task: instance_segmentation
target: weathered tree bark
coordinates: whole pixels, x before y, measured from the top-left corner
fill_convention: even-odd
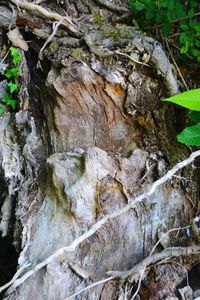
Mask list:
[[[29,49],[27,53],[20,52],[23,57],[21,67],[20,109],[17,113],[9,112],[0,117],[0,147],[2,198],[1,196],[1,224],[2,240],[14,245],[19,255],[18,266],[29,265],[20,276],[22,277],[57,250],[70,244],[105,216],[122,208],[137,196],[149,189],[150,185],[178,161],[185,158],[189,153],[188,149],[177,143],[175,139],[182,113],[174,108],[161,102],[163,97],[177,93],[179,89],[178,82],[173,69],[161,45],[155,40],[142,34],[136,27],[130,24],[128,1],[81,1],[65,1],[65,6],[51,1],[44,2],[43,7],[64,16],[66,12],[73,21],[78,33],[61,26],[48,46],[39,54],[40,49],[51,32],[51,24],[48,19],[26,11],[18,12],[15,7],[15,15],[6,2],[0,6],[0,46],[2,54],[6,39],[5,32],[17,25],[25,39],[29,41]],[[30,300],[35,299],[62,300],[92,283],[108,277],[106,271],[117,270],[124,271],[130,269],[150,254],[151,250],[162,234],[171,229],[192,225],[184,230],[174,231],[159,243],[157,251],[169,247],[199,245],[199,230],[193,220],[198,214],[198,170],[190,166],[183,170],[177,177],[158,188],[152,196],[145,199],[118,217],[109,220],[90,237],[78,245],[74,251],[65,251],[47,263],[21,283],[15,281],[2,297],[3,299]],[[178,292],[177,288],[186,277],[185,269],[189,270],[199,258],[198,254],[180,256],[175,260],[154,266],[143,280],[138,296],[142,299],[177,299]],[[135,283],[126,278],[122,280],[116,279],[89,289],[75,299],[131,299],[136,289]]]

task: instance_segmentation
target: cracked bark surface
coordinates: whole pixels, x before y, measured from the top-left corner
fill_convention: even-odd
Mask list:
[[[3,237],[10,237],[19,254],[18,262],[19,266],[29,262],[32,268],[60,248],[69,244],[104,216],[124,206],[128,201],[127,195],[136,196],[148,189],[151,183],[164,174],[175,162],[186,157],[189,151],[175,141],[177,126],[172,122],[176,115],[175,108],[162,104],[161,98],[178,92],[178,82],[168,59],[160,44],[152,38],[144,36],[131,24],[115,22],[129,12],[127,1],[70,1],[62,6],[53,1],[44,1],[44,7],[63,15],[66,11],[82,33],[82,37],[75,36],[64,28],[60,27],[55,37],[44,51],[40,60],[41,69],[36,68],[39,51],[51,31],[51,27],[49,21],[39,16],[23,12],[12,17],[12,10],[6,5],[0,7],[0,47],[2,52],[5,41],[4,32],[12,22],[13,28],[17,23],[25,39],[31,38],[28,51],[24,56],[21,70],[22,84],[20,92],[20,110],[16,113],[8,113],[0,117],[0,153],[1,169],[7,188],[1,200],[1,210],[0,227]],[[194,206],[198,201],[198,172],[189,166],[181,175],[190,180],[186,182],[177,178],[160,187],[153,195],[125,214],[109,222],[73,252],[58,258],[37,272],[18,287],[11,286],[4,295],[3,299],[30,300],[34,299],[60,300],[96,281],[106,277],[106,272],[110,270],[128,270],[147,256],[161,235],[172,228],[190,224],[198,212],[188,199],[192,199]],[[173,264],[167,264],[155,266],[143,282],[140,293],[140,299],[166,299],[177,296],[177,287],[186,276],[180,266],[175,269]],[[124,299],[126,283],[131,289],[131,283],[116,280],[93,288],[76,297],[76,299]],[[195,225],[187,232],[183,231],[172,234],[160,244],[161,249],[171,246],[187,246],[199,243],[199,232]],[[192,264],[198,261],[198,256],[182,258],[181,264],[189,270]],[[144,57],[148,57],[147,66],[136,62],[144,63]],[[125,55],[120,55],[115,51],[119,51]]]

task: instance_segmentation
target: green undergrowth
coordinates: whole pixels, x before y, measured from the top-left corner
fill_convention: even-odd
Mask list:
[[[19,82],[19,65],[22,59],[18,48],[14,47],[10,47],[9,50],[10,62],[7,67],[4,75],[8,82],[7,87],[1,99],[2,105],[0,105],[0,113],[2,114],[6,111],[6,107],[7,109],[11,108],[12,110],[16,110],[18,102]]]
[[[200,63],[200,24],[199,20],[200,12],[200,5],[199,0],[190,0],[186,1],[176,0],[129,0],[129,4],[132,9],[134,17],[137,21],[142,29],[146,32],[150,31],[152,28],[158,32],[160,31],[164,36],[169,38],[170,42],[177,46],[182,54],[187,54],[195,58]]]

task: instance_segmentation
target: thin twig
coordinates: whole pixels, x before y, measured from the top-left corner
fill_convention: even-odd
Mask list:
[[[139,203],[153,194],[157,188],[165,183],[170,179],[171,179],[173,175],[181,169],[188,165],[192,163],[196,157],[200,156],[200,149],[190,154],[188,158],[183,161],[178,163],[163,176],[153,183],[149,191],[144,193],[137,197],[132,199],[128,199],[129,203],[122,208],[110,214],[106,215],[92,226],[89,230],[80,236],[76,239],[69,245],[59,249],[47,258],[38,264],[32,269],[26,273],[20,278],[16,280],[13,284],[14,289],[21,285],[21,284],[38,271],[62,255],[66,255],[67,252],[71,252],[75,250],[81,243],[90,237],[102,227],[107,221],[115,218],[126,213],[130,209],[135,207],[137,203]]]
[[[168,248],[159,253],[154,254],[147,257],[128,271],[108,271],[107,274],[118,278],[124,279],[128,277],[132,277],[132,281],[136,281],[138,279],[138,275],[141,271],[142,270],[166,258],[173,257],[185,256],[195,254],[199,254],[200,252],[200,246],[191,246],[187,247],[178,247]]]
[[[145,267],[140,271],[140,275],[137,288],[134,294],[131,299],[132,300],[134,300],[138,293],[140,289],[142,280],[145,272],[146,267]]]
[[[150,67],[151,66],[147,64],[134,59],[135,58],[133,58],[129,55],[125,53],[123,53],[118,50],[116,50],[115,53],[116,53],[123,56],[128,58],[134,62],[138,64]]]
[[[59,27],[63,22],[65,18],[64,16],[60,21],[56,22],[55,26],[53,26],[53,31],[46,41],[45,42],[41,49],[40,48],[39,54],[40,56],[42,52],[45,48],[52,40],[56,33]]]
[[[73,294],[65,298],[64,300],[69,300],[78,295],[79,295],[85,291],[90,289],[101,284],[112,280],[118,278],[125,279],[130,276],[134,279],[130,281],[137,281],[137,280],[139,276],[139,279],[137,289],[133,296],[132,296],[131,300],[134,300],[138,293],[141,286],[141,283],[145,273],[147,267],[160,261],[168,258],[182,256],[200,253],[200,246],[191,246],[189,247],[178,247],[170,248],[166,249],[159,253],[150,256],[150,255],[142,261],[136,265],[130,270],[126,271],[110,271],[106,273],[112,276],[110,276],[110,277],[96,282]],[[187,271],[184,267],[179,264],[182,267]]]
[[[183,230],[191,227],[191,225],[187,225],[187,226],[175,228],[168,230],[157,242],[152,249],[149,255],[151,256],[154,252],[157,247],[164,238],[169,235],[169,233],[176,231]]]
[[[189,89],[181,72],[173,56],[173,54],[169,46],[168,40],[169,39],[165,38],[165,42],[170,55],[172,59],[173,63],[175,66],[180,77],[182,81],[184,86],[185,86],[186,90],[190,90]]]
[[[112,276],[110,277],[109,277],[105,279],[101,280],[90,285],[89,285],[81,290],[65,298],[64,300],[69,300],[82,293],[87,290],[99,285],[105,283],[114,279],[114,277]]]

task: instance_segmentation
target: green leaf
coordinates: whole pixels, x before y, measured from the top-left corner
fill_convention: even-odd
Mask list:
[[[181,25],[180,23],[180,28],[184,30],[185,31],[189,30],[189,28],[187,24],[186,23],[182,23]]]
[[[7,78],[16,77],[19,75],[19,68],[18,67],[14,67],[16,68],[8,69],[5,74],[5,75]]]
[[[196,146],[200,146],[200,123],[197,123],[197,124],[190,127],[186,127],[177,137],[178,141],[187,145]]]
[[[200,111],[200,88],[198,89],[196,89],[184,92],[180,94],[178,94],[169,98],[168,98],[163,101],[168,101],[179,105],[186,108],[193,110]]]
[[[6,92],[3,96],[2,98],[2,102],[3,102],[7,104],[7,102],[11,99],[11,95]]]
[[[188,16],[189,18],[193,18],[195,13],[194,10],[194,8],[191,8],[188,12]]]
[[[179,1],[175,6],[175,10],[177,18],[180,19],[184,18],[186,15],[185,9],[183,5],[183,3],[182,5]]]
[[[10,47],[11,56],[14,56],[19,55],[19,49],[15,47]]]
[[[5,112],[4,108],[0,106],[0,114],[3,114]]]
[[[200,112],[198,111],[192,111],[191,113],[187,114],[187,118],[188,116],[192,121],[196,122],[200,122]]]
[[[21,62],[22,59],[20,53],[19,54],[19,49],[14,47],[12,47],[10,48],[12,59],[13,64],[17,65],[20,61]]]
[[[171,24],[169,23],[165,23],[162,29],[162,31],[164,35],[164,36],[168,36],[171,30]]]
[[[143,10],[144,6],[145,7],[143,3],[140,1],[136,1],[132,0],[134,1],[130,1],[130,4],[131,8],[136,10],[139,11]]]
[[[12,95],[8,94],[10,93],[5,93],[2,99],[2,103],[3,102],[7,105],[13,107],[11,108],[15,109],[17,105],[17,100],[12,98]]]
[[[12,107],[13,110],[15,110],[17,105],[17,100],[15,99],[10,99],[6,104]]]
[[[8,83],[8,85],[10,89],[10,93],[12,93],[16,91],[18,91],[19,87],[19,85],[11,81]]]

